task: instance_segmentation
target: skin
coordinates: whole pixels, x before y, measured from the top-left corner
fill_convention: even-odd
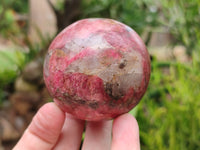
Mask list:
[[[45,150],[69,150],[79,150],[80,144],[81,144],[82,134],[85,126],[85,122],[81,120],[77,120],[70,115],[65,113],[54,103],[47,103],[40,109],[34,117],[32,121],[17,144],[12,150],[36,150],[40,149]],[[111,121],[87,122],[86,124],[85,139],[82,146],[82,150],[120,150],[124,149],[129,150],[140,150],[139,135],[139,130],[138,125],[136,119],[132,115],[128,114],[124,114]]]

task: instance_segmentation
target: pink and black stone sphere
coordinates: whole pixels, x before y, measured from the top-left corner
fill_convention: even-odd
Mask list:
[[[111,119],[121,114],[128,112],[135,106],[136,106],[144,94],[147,88],[150,76],[150,61],[148,52],[143,42],[136,32],[126,25],[117,21],[109,19],[92,18],[94,19],[85,19],[78,21],[67,27],[54,39],[49,48],[44,63],[44,80],[49,92],[54,99],[55,103],[64,111],[71,114],[79,119],[94,121],[106,119]]]

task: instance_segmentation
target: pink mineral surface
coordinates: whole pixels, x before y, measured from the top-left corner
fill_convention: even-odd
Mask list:
[[[148,52],[143,42],[134,30],[126,25],[111,19],[92,18],[94,19],[84,19],[76,22],[64,29],[53,41],[50,46],[44,62],[44,80],[49,92],[54,99],[54,100],[62,110],[71,114],[79,119],[94,121],[106,119],[111,119],[119,115],[130,111],[140,100],[144,94],[147,88],[150,76],[150,61]]]

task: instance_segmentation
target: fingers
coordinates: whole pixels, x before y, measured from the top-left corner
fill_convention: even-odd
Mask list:
[[[13,150],[40,150],[38,149],[45,150],[50,150],[55,145],[58,138],[62,129],[63,123],[64,125],[65,116],[64,112],[63,112],[53,103],[48,103],[43,106],[34,117],[31,123],[18,143]]]
[[[69,115],[65,115],[54,103],[48,103],[41,108],[38,112],[33,119],[31,123],[18,143],[13,150],[28,150],[26,149],[35,150],[41,149],[44,150],[49,150],[53,148],[56,150],[65,149],[69,148],[71,150],[75,150],[79,149],[81,141],[83,129],[84,129],[84,121],[79,120],[75,119]],[[136,119],[132,115],[128,114],[124,114],[115,119],[113,123],[113,129],[112,126],[112,121],[88,122],[86,129],[85,138],[82,149],[83,150],[118,150],[124,149],[129,150],[140,150],[139,137],[139,130],[138,125]],[[111,139],[111,129],[114,134]],[[111,140],[112,138],[112,146],[111,144]]]
[[[62,132],[60,136],[58,141],[60,142],[55,146],[54,150],[78,150],[80,147],[81,142],[82,138],[83,128],[84,130],[85,121],[79,120],[78,120],[67,114],[66,117],[66,119],[63,127]]]
[[[124,114],[115,119],[113,123],[113,133],[112,146],[111,150],[140,150],[139,133],[139,128],[136,120],[132,115],[128,114]]]
[[[112,121],[94,122],[90,122],[88,123],[86,128],[85,139],[83,145],[82,150],[111,150],[109,149],[116,150],[124,150],[122,149],[131,150],[140,150],[139,133],[139,128],[136,120],[132,115],[128,114],[124,114],[115,119],[113,123],[113,128],[112,125]],[[111,142],[111,128],[112,130],[112,145]]]
[[[85,137],[84,142],[82,148],[82,150],[110,150],[111,144],[111,134],[112,126],[112,122],[110,119],[110,121],[92,122],[88,122],[88,123],[86,127]]]

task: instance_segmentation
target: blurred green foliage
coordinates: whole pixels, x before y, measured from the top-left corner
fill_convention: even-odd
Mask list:
[[[162,0],[161,3],[162,13],[164,14],[164,18],[161,21],[163,25],[165,25],[174,36],[176,40],[174,42],[176,45],[178,41],[179,43],[185,45],[188,49],[188,53],[192,55],[192,51],[196,50],[200,51],[199,44],[200,46],[200,24],[199,26],[200,20],[200,1],[198,0]]]
[[[22,69],[22,68],[25,63],[25,57],[24,53],[20,52],[22,51],[14,50],[1,50],[0,53],[0,60],[1,64],[0,71],[0,81],[1,85],[0,86],[2,86],[11,81],[10,77],[13,77],[17,75],[18,71],[18,69]]]
[[[28,13],[29,9],[28,11],[29,7],[28,6],[29,0],[6,0],[7,2],[11,1],[12,3],[11,4],[11,8],[15,11],[19,13]]]
[[[19,74],[26,62],[26,58],[24,53],[19,50],[11,50],[6,49],[2,50],[1,48],[0,53],[0,106],[2,102],[6,95],[6,92],[4,90],[5,86],[6,86],[13,82],[14,80]]]
[[[64,8],[64,4],[65,0],[57,0],[55,5],[55,9],[59,11],[64,12],[65,6]]]
[[[14,15],[13,11],[9,9],[5,10],[4,10],[2,5],[0,5],[0,32],[1,36],[7,37],[8,35],[15,34],[15,35],[20,33],[20,31],[19,27],[15,21],[14,16]]]
[[[16,35],[14,36],[21,34],[20,26],[17,23],[15,19],[15,13],[27,13],[28,11],[28,1],[26,0],[22,0],[18,1],[14,0],[1,0],[0,3],[0,32],[1,36],[8,37],[10,35]]]
[[[16,78],[21,72],[26,63],[35,58],[36,56],[42,54],[38,52],[40,52],[48,46],[50,39],[50,37],[44,37],[38,29],[37,30],[37,35],[38,33],[40,39],[40,43],[32,43],[28,37],[27,34],[23,28],[19,26],[15,17],[16,17],[16,13],[21,14],[27,14],[28,12],[28,0],[22,0],[18,1],[14,0],[1,0],[0,3],[0,33],[1,37],[5,38],[9,41],[11,41],[17,45],[18,41],[16,40],[18,36],[20,37],[19,42],[21,42],[27,46],[29,50],[28,52],[24,53],[22,48],[13,46],[13,45],[8,46],[6,49],[4,47],[0,49],[0,105],[3,100],[5,100],[6,91],[6,87],[13,83]]]
[[[166,63],[164,67],[170,70],[167,74],[163,73],[163,63],[158,62],[154,61],[152,64],[152,71],[151,78],[148,90],[140,104],[137,114],[137,119],[139,123],[140,128],[141,144],[142,149],[147,150],[151,150],[155,149],[160,150],[174,150],[178,149],[185,150],[195,150],[200,148],[200,135],[198,131],[200,130],[200,119],[199,115],[200,111],[200,100],[199,102],[200,94],[200,76],[199,67],[191,64],[189,66],[178,63]]]

